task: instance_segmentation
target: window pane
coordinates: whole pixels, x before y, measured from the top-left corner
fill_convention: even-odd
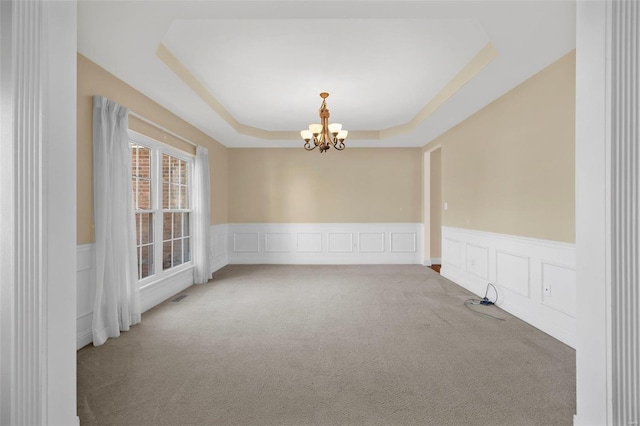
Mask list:
[[[163,183],[162,186],[162,208],[164,209],[168,209],[169,207],[169,184],[167,183]]]
[[[180,186],[180,208],[186,209],[189,208],[188,203],[188,194],[187,187],[185,186]]]
[[[180,174],[181,178],[179,182],[180,183],[185,185],[188,183],[187,168],[187,162],[185,161],[181,161],[180,164]]]
[[[185,236],[190,236],[190,229],[189,225],[190,215],[189,213],[184,213],[183,218],[183,231],[182,235]]]
[[[132,181],[134,208],[147,210],[151,208],[151,152],[150,148],[145,147],[138,145],[132,145]]]
[[[171,241],[167,241],[163,243],[163,252],[162,256],[163,262],[163,270],[169,269],[173,266],[172,263],[172,243]]]
[[[131,155],[132,163],[132,176],[137,177],[141,177],[146,179],[150,179],[151,165],[151,152],[150,148],[138,145],[132,145]]]
[[[151,164],[150,163],[151,151],[149,148],[138,146],[137,149],[138,158],[137,159],[137,176],[147,179],[151,178],[150,177],[150,168]]]
[[[182,258],[182,239],[177,239],[179,240],[173,240],[173,266],[175,266],[179,265],[183,263]]]
[[[187,174],[188,166],[187,162],[163,153],[162,162],[162,177],[163,183],[162,192],[163,208],[168,209],[175,209],[188,208],[188,176]]]
[[[173,197],[174,199],[175,190],[172,184],[167,184],[166,189],[167,187],[167,195],[168,203],[166,208],[170,209],[174,208],[174,202]]]
[[[173,225],[173,238],[183,237],[182,236],[182,218],[183,214],[181,213],[175,213],[173,217],[174,218]]]
[[[137,185],[137,193],[133,196],[138,200],[136,205],[138,209],[142,209],[147,210],[151,209],[151,184],[150,180],[146,179],[139,178]]]
[[[138,209],[138,197],[137,178],[132,176],[133,201],[133,203],[134,209]],[[132,166],[135,167],[135,166],[136,165]]]
[[[137,215],[140,219],[139,221],[138,228],[139,244],[148,244],[153,242],[153,226],[152,213],[140,213]]]
[[[181,178],[181,172],[180,165],[181,161],[174,157],[173,159],[172,157],[171,170],[171,179],[172,183],[179,183]]]
[[[132,144],[131,147],[131,152],[132,158],[131,156],[132,162],[132,176],[135,176],[134,177],[138,175],[137,154],[138,156],[138,146]]]
[[[169,182],[170,180],[170,161],[171,157],[169,155],[163,154],[162,157],[162,181],[165,182]]]
[[[140,259],[140,279],[150,276],[154,274],[153,255],[153,246],[151,245],[141,246],[140,254],[141,252]]]
[[[184,240],[183,238],[183,243],[184,261],[185,263],[191,261],[190,238],[186,238]]]
[[[181,203],[181,195],[180,186],[177,184],[171,184],[171,197],[170,208],[177,209],[182,208]]]
[[[172,229],[173,221],[173,213],[164,213],[163,216],[163,241],[169,240],[173,238],[173,227]]]

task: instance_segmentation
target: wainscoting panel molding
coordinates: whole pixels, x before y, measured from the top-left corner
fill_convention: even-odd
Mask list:
[[[322,253],[322,233],[317,233],[299,232],[296,233],[297,239],[297,253]]]
[[[462,269],[462,245],[461,241],[456,239],[446,237],[443,233],[442,238],[442,260],[446,259],[449,264],[457,269]]]
[[[352,223],[350,224],[228,224],[228,231],[230,238],[228,259],[230,264],[372,264],[376,263],[399,264],[420,264],[422,257],[422,223],[392,223],[372,224]]]
[[[349,253],[353,252],[353,234],[341,232],[342,233],[328,233],[328,251],[332,253]]]
[[[517,255],[498,250],[496,250],[496,272],[495,283],[505,288],[507,288],[527,298],[530,296],[530,258],[526,256]]]
[[[489,280],[489,251],[488,247],[480,246],[474,244],[466,243],[466,270],[471,273],[482,279]]]
[[[570,346],[575,347],[576,335],[576,313],[575,245],[566,243],[528,238],[449,227],[442,227],[442,275],[480,296],[484,296],[488,282],[494,284],[498,291],[498,306]],[[492,300],[496,297],[490,290],[489,296]]]
[[[259,234],[255,232],[247,233],[233,233],[233,252],[260,252],[259,241]]]
[[[358,232],[358,238],[360,250],[361,253],[381,253],[385,251],[385,232],[370,233],[372,232]]]
[[[277,252],[286,253],[292,251],[292,240],[290,234],[282,233],[269,233],[265,235],[265,252]]]

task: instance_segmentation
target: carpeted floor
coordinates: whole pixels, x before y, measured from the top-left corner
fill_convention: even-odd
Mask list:
[[[185,290],[188,297],[177,303],[166,302],[143,314],[143,322],[99,348],[88,346],[78,352],[78,411],[82,425],[519,425],[571,425],[575,407],[575,354],[574,350],[495,307],[473,307],[506,319],[501,321],[473,313],[462,304],[471,294],[428,268],[416,265],[330,266],[230,265],[217,272],[210,283]]]

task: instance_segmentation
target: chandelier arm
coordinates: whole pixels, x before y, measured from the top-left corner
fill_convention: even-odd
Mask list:
[[[345,145],[343,141],[337,140],[338,141],[334,143],[334,147],[338,150],[344,150],[346,146]]]
[[[306,141],[304,145],[305,150],[310,151],[316,148],[318,146],[314,144],[313,146],[308,142],[310,141]]]

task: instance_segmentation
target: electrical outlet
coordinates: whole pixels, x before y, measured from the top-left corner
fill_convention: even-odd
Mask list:
[[[546,285],[544,288],[544,295],[547,296],[551,296],[551,290],[549,285]]]

